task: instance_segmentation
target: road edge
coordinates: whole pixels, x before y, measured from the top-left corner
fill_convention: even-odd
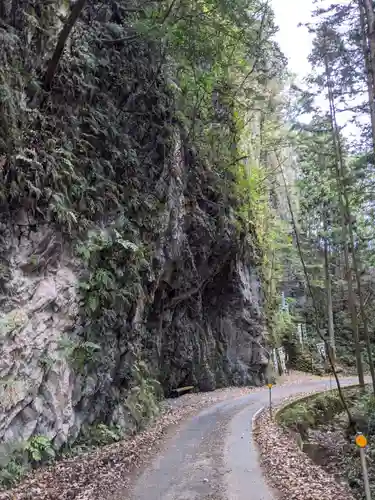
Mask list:
[[[273,417],[272,421],[264,406],[263,408],[257,411],[253,418],[253,441],[259,453],[260,464],[264,479],[280,500],[288,500],[292,498],[296,500],[304,500],[308,496],[309,500],[355,500],[347,484],[340,484],[320,466],[316,464],[299,448],[296,440],[292,438],[290,434],[281,427]],[[328,392],[333,389],[314,390],[297,394],[284,398],[275,407],[275,414],[288,405],[316,394]],[[355,386],[358,384],[349,384],[345,387]]]

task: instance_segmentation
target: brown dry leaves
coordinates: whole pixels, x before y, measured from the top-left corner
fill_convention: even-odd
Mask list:
[[[333,477],[328,474],[320,467],[312,462],[310,458],[299,449],[293,436],[270,420],[269,414],[266,410],[258,418],[255,425],[254,436],[260,450],[261,462],[265,475],[270,483],[280,494],[280,500],[355,500],[349,489],[346,485],[339,485]]]
[[[206,407],[229,398],[241,397],[258,389],[250,388],[230,388],[216,391],[212,393],[189,394],[177,399],[165,403],[161,416],[145,431],[124,441],[106,446],[91,453],[81,455],[71,459],[64,459],[50,467],[40,469],[29,475],[17,486],[11,490],[0,493],[0,500],[106,500],[113,499],[116,491],[125,492],[129,485],[131,477],[141,466],[156,450],[169,429],[184,419]]]
[[[116,492],[121,492],[118,498],[127,499],[126,491],[130,484],[130,480],[151,455],[155,453],[169,430],[183,420],[205,408],[221,401],[242,397],[251,392],[264,391],[264,387],[258,388],[245,387],[221,389],[211,393],[188,394],[177,399],[165,401],[160,417],[145,431],[124,441],[103,447],[93,452],[70,459],[64,459],[50,467],[37,470],[29,475],[17,486],[5,492],[0,492],[0,500],[117,500]],[[292,385],[309,380],[313,380],[319,378],[295,372],[280,379],[278,385]]]

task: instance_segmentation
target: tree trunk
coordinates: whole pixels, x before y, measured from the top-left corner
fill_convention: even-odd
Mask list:
[[[5,20],[6,20],[6,13],[5,0],[0,0],[0,19]]]
[[[324,343],[327,351],[328,361],[333,373],[336,383],[340,399],[347,414],[350,426],[354,425],[353,419],[349,408],[344,397],[339,379],[332,359],[332,354],[327,341],[321,333],[320,329],[318,309],[316,303],[309,277],[306,266],[305,260],[303,255],[299,233],[296,220],[294,214],[290,197],[283,169],[281,162],[279,162],[281,172],[288,206],[290,214],[298,252],[302,266],[308,290],[312,301],[314,314],[314,320],[316,331],[318,335]]]
[[[60,33],[53,55],[48,64],[48,65],[44,80],[44,88],[49,91],[50,88],[59,63],[63,53],[66,42],[72,31],[76,22],[82,11],[86,3],[86,0],[77,0],[73,7],[70,15],[66,23]]]
[[[10,22],[13,27],[20,31],[22,31],[24,28],[25,19],[24,12],[27,8],[27,0],[12,0],[11,4],[10,15]]]
[[[363,55],[365,64],[367,89],[370,112],[372,135],[373,151],[375,157],[375,77],[375,51],[374,30],[371,31],[369,22],[367,22],[368,27],[366,31],[366,22],[365,12],[365,8],[363,4],[363,0],[359,0],[358,2],[361,28],[361,36]]]
[[[341,216],[342,226],[343,246],[345,266],[345,272],[348,289],[348,301],[351,319],[351,323],[355,346],[355,351],[359,383],[360,387],[364,387],[364,376],[363,365],[360,346],[357,316],[355,304],[355,299],[352,280],[352,271],[349,258],[348,233],[347,222],[347,207],[345,202],[346,196],[345,186],[342,181],[345,170],[343,161],[341,145],[336,119],[336,113],[333,94],[331,85],[328,59],[325,55],[325,68],[330,114],[332,137],[336,158],[335,167],[337,184],[339,196],[339,204]]]
[[[360,16],[364,14],[367,20],[367,31],[368,45],[370,50],[368,59],[371,70],[373,83],[375,80],[375,14],[372,0],[359,0],[360,8]],[[367,36],[366,34],[364,29],[363,35]],[[366,26],[361,26],[362,30]],[[362,25],[362,18],[361,23]]]
[[[373,388],[373,392],[375,395],[375,371],[369,332],[368,327],[368,323],[367,316],[365,311],[365,307],[363,295],[361,285],[361,281],[359,265],[358,257],[354,249],[354,234],[351,219],[349,221],[349,227],[350,239],[352,248],[353,264],[354,272],[356,277],[358,296],[359,296],[360,312],[363,325],[363,335],[365,340],[368,357],[368,361],[369,365]]]
[[[18,0],[12,0],[11,7],[11,13],[10,15],[11,19],[11,23],[13,27],[16,27],[17,10]]]
[[[362,46],[366,72],[366,78],[371,121],[373,152],[375,159],[375,17],[372,2],[368,0],[358,0],[359,11],[360,17]],[[369,333],[368,328],[368,324],[361,287],[361,280],[358,260],[354,248],[354,238],[351,219],[349,217],[349,226],[350,236],[353,254],[353,265],[356,277],[360,304],[360,311],[364,330],[364,334],[368,356],[374,395],[375,393],[375,372]],[[366,30],[366,17],[367,19],[367,33]]]
[[[334,332],[333,309],[332,304],[332,293],[331,278],[329,270],[329,262],[328,239],[325,233],[324,240],[324,249],[325,271],[325,279],[327,302],[327,313],[328,329],[332,359],[333,364],[335,365],[336,361],[335,333]],[[328,224],[327,223],[327,214],[324,210],[324,230],[326,234]]]

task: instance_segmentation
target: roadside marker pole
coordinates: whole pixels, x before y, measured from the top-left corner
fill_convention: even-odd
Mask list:
[[[364,483],[365,492],[366,500],[371,500],[371,495],[370,486],[367,467],[365,451],[367,444],[367,439],[362,433],[358,433],[355,439],[356,444],[359,448],[362,468]]]
[[[269,390],[269,407],[270,417],[272,420],[272,385],[270,382],[268,385],[267,383]]]

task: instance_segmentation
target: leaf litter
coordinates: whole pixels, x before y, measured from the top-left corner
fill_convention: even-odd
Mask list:
[[[264,387],[237,387],[220,389],[209,393],[194,393],[170,400],[165,400],[162,404],[160,416],[152,422],[146,430],[126,439],[71,458],[62,459],[50,466],[41,468],[31,472],[17,485],[9,490],[0,492],[0,500],[114,500],[116,493],[121,491],[121,500],[128,498],[123,494],[130,488],[132,478],[137,474],[154,454],[173,427],[203,409],[228,399],[238,398],[257,391],[264,391]],[[320,377],[308,376],[295,372],[278,380],[278,385],[293,385],[309,379],[314,380]],[[325,500],[325,497],[312,497],[303,495],[302,497],[293,496],[285,497],[291,500],[316,500]],[[278,467],[277,458],[269,458],[267,466],[272,470]],[[285,450],[282,450],[282,460],[285,461]],[[340,500],[353,500],[348,497],[340,497]],[[329,500],[336,500],[336,497],[330,496]],[[293,464],[293,457],[289,461]]]
[[[339,483],[334,476],[329,474],[320,466],[316,464],[299,448],[296,440],[292,433],[284,429],[271,419],[268,410],[263,410],[256,420],[253,436],[259,448],[261,465],[267,480],[277,493],[279,500],[355,500],[348,485],[343,482]],[[282,406],[289,401],[296,400],[296,396],[283,400]],[[304,396],[300,393],[297,398]]]

